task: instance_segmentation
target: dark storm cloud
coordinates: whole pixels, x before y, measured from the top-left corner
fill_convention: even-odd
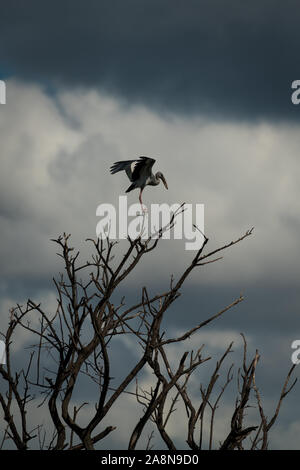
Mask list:
[[[0,25],[0,64],[3,74],[12,74],[20,78],[43,82],[51,86],[55,84],[87,86],[95,86],[123,97],[131,102],[142,102],[162,109],[183,112],[197,112],[234,118],[255,119],[259,118],[288,119],[299,118],[300,108],[291,104],[291,82],[300,78],[300,66],[298,56],[300,41],[300,9],[298,0],[277,1],[267,0],[244,2],[237,0],[191,0],[187,1],[167,0],[62,1],[42,2],[35,0],[24,2],[13,0],[1,6]]]

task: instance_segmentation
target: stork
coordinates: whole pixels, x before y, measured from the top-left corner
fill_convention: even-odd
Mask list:
[[[110,169],[112,175],[120,171],[124,170],[132,184],[128,188],[125,193],[127,193],[133,190],[133,189],[140,188],[139,199],[143,212],[144,211],[143,207],[142,198],[142,193],[146,185],[156,186],[162,181],[166,189],[168,189],[168,185],[164,176],[160,171],[153,175],[152,168],[156,160],[152,158],[142,156],[138,159],[132,160],[119,161],[114,163]]]

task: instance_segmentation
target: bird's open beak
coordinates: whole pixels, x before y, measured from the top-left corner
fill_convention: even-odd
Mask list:
[[[164,177],[162,175],[161,179],[166,189],[168,189],[168,186],[166,181]]]

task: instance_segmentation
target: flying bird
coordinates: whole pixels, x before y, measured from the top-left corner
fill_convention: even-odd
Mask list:
[[[157,186],[161,180],[166,188],[168,190],[168,186],[164,176],[160,171],[153,175],[152,168],[156,160],[152,158],[142,156],[138,159],[134,160],[128,160],[115,162],[110,169],[112,175],[120,171],[124,170],[132,184],[128,188],[126,191],[126,194],[134,189],[139,188],[140,189],[139,198],[140,203],[143,209],[142,197],[142,193],[146,185]]]

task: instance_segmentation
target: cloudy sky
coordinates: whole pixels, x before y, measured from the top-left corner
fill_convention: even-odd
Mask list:
[[[291,103],[292,82],[300,77],[299,53],[300,43],[300,5],[296,0],[263,0],[250,2],[213,0],[172,0],[56,1],[48,2],[12,0],[0,9],[0,78],[6,82],[6,105],[0,104],[0,130],[1,152],[0,193],[1,240],[0,325],[3,330],[7,324],[9,307],[30,297],[50,305],[54,304],[52,278],[61,268],[50,239],[64,232],[72,233],[73,243],[85,253],[84,238],[96,236],[96,208],[101,203],[117,204],[129,184],[124,174],[110,176],[109,167],[115,161],[146,155],[156,158],[155,169],[164,172],[170,191],[161,186],[144,190],[144,203],[201,203],[205,205],[205,230],[212,248],[238,237],[251,227],[255,228],[252,236],[226,252],[223,260],[193,274],[183,289],[182,296],[165,321],[170,331],[182,331],[222,308],[243,293],[245,301],[198,336],[198,342],[207,344],[208,350],[217,356],[233,340],[240,352],[239,332],[244,333],[253,349],[261,352],[260,384],[267,407],[274,408],[281,384],[291,364],[291,341],[300,338],[299,189],[300,107]],[[178,275],[194,254],[185,250],[184,241],[164,240],[158,250],[129,278],[124,290],[133,298],[138,295],[142,286],[147,283],[151,292],[168,285],[171,274]],[[270,448],[300,448],[297,436],[300,428],[299,391],[296,387],[283,405],[279,423],[271,433]],[[127,429],[123,429],[116,437],[111,436],[109,445],[114,448],[126,446]],[[122,411],[128,420],[134,404],[130,402]],[[132,191],[128,198],[129,203],[137,202],[137,191]],[[118,353],[130,350],[131,344],[121,344]],[[222,419],[218,429],[222,435]]]

